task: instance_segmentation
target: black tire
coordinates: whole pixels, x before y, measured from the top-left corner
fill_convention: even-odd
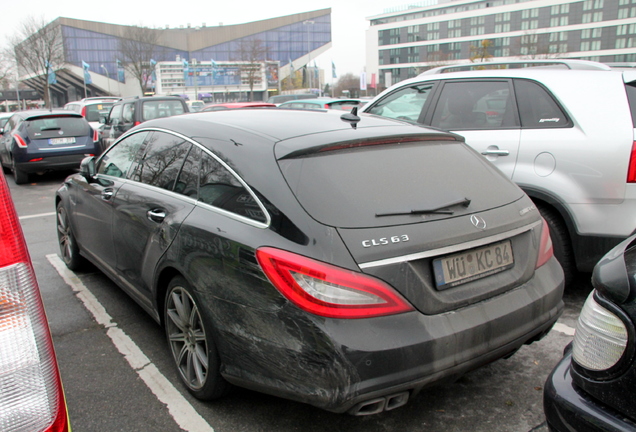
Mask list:
[[[13,175],[15,183],[19,185],[23,184],[28,183],[29,177],[29,175],[24,171],[16,167],[15,160],[16,159],[12,159],[12,166],[11,168]]]
[[[570,236],[566,226],[559,214],[552,208],[545,206],[537,206],[541,214],[546,221],[548,225],[553,245],[554,254],[564,271],[564,279],[566,287],[570,285],[577,274],[577,270]]]
[[[79,252],[79,248],[72,232],[66,210],[60,201],[57,206],[56,210],[57,218],[57,229],[58,241],[60,249],[60,254],[62,259],[67,267],[72,270],[80,270],[85,266],[86,262]]]
[[[188,282],[181,276],[174,277],[168,287],[164,305],[164,314],[166,335],[170,350],[181,380],[185,385],[190,393],[200,400],[211,400],[223,396],[229,388],[229,383],[220,375],[220,359],[211,332],[212,326],[207,322],[194,293]]]

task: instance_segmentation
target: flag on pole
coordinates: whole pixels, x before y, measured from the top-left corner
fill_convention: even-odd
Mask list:
[[[189,72],[189,64],[187,60],[185,59],[183,59],[183,63],[184,77],[184,81],[187,77]]]
[[[362,72],[360,76],[360,90],[367,90],[366,76],[366,72]]]
[[[120,60],[117,59],[116,62],[117,65],[118,79],[119,82],[125,82],[125,72]]]
[[[337,78],[336,69],[334,62],[332,60],[332,78]]]
[[[376,87],[376,75],[377,74],[373,73],[371,75],[371,82],[369,86],[371,88],[375,89]]]
[[[157,62],[153,59],[150,59],[151,74],[151,78],[153,82],[156,82],[156,66]]]
[[[82,65],[84,73],[83,72],[84,78],[84,83],[87,85],[92,84],[92,80],[89,71],[90,65],[88,64],[84,61],[82,61]]]
[[[57,84],[56,75],[48,61],[45,62],[46,66],[47,76],[47,81],[49,85],[56,84]]]
[[[213,81],[216,76],[216,73],[218,68],[218,64],[212,59],[211,60],[212,75],[212,79]]]

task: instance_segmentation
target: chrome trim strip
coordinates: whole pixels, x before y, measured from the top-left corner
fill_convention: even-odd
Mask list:
[[[359,268],[363,269],[416,260],[433,256],[443,255],[473,248],[503,240],[533,229],[542,224],[541,219],[528,225],[502,233],[472,241],[464,243],[407,255],[374,261],[367,262],[359,264]]]

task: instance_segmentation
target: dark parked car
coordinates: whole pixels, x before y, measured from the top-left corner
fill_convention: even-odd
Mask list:
[[[31,111],[16,112],[5,125],[0,141],[0,159],[4,168],[12,171],[16,184],[23,184],[29,182],[29,174],[57,170],[67,170],[79,167],[81,160],[89,155],[98,155],[100,151],[98,140],[98,134],[81,115],[67,110],[35,110]]]
[[[102,148],[106,149],[118,138],[133,127],[149,120],[183,114],[189,112],[184,98],[173,96],[165,97],[138,97],[123,99],[114,103],[106,119],[102,132]]]
[[[583,307],[579,317],[573,342],[567,346],[563,358],[548,378],[544,392],[544,408],[550,431],[636,431],[636,405],[634,401],[636,379],[636,236],[631,236],[613,249],[596,265],[592,277],[593,290]]]
[[[455,135],[378,117],[330,111],[255,109],[198,113],[152,121],[130,131],[99,158],[86,158],[79,173],[68,178],[56,194],[59,240],[64,261],[73,270],[87,258],[107,274],[166,328],[167,339],[182,381],[197,398],[210,399],[222,395],[229,383],[307,403],[332,411],[366,415],[400,407],[428,384],[453,377],[505,356],[546,335],[562,311],[563,272],[553,255],[548,229],[534,205],[524,193]]]

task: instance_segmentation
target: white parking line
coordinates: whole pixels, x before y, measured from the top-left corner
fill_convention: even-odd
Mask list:
[[[115,346],[156,397],[167,406],[170,414],[181,429],[194,432],[214,432],[213,428],[198,414],[194,408],[180,393],[160,372],[128,335],[120,329],[96,298],[86,287],[76,274],[67,268],[61,259],[55,253],[45,256],[63,279],[72,289],[98,323],[107,329],[107,333]]]
[[[56,214],[56,212],[50,212],[48,213],[35,214],[33,215],[21,216],[20,215],[19,220],[22,220],[36,218],[48,216],[52,216]]]
[[[558,322],[553,326],[553,330],[563,333],[569,336],[574,336],[575,330],[575,329],[564,324]]]

